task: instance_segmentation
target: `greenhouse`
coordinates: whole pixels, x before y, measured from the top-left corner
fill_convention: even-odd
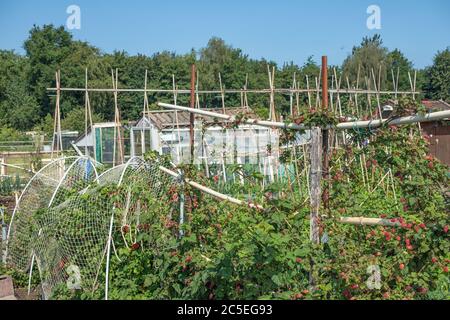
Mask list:
[[[279,155],[280,151],[278,131],[270,128],[245,124],[240,124],[232,128],[230,126],[231,121],[220,121],[216,118],[199,115],[195,118],[193,126],[194,132],[194,164],[216,167],[224,167],[226,163],[235,163],[245,165],[253,165],[259,171],[273,180],[275,171],[279,170],[280,175],[284,171],[279,162]],[[169,155],[175,164],[190,163],[190,143],[189,112],[164,110],[159,111],[150,111],[131,128],[131,156],[141,156],[147,151],[152,150],[164,155]],[[248,116],[256,116],[248,112],[248,108],[229,108],[225,110],[225,114],[231,116],[246,112]],[[308,132],[299,135],[296,143],[300,145],[307,144]],[[271,146],[272,154],[268,153],[268,146]]]
[[[119,140],[113,138],[118,130],[120,130],[124,133],[128,131],[120,126],[112,122],[108,122],[106,123],[95,123],[92,130],[89,130],[87,134],[81,135],[77,140],[73,142],[79,152],[84,153],[87,151],[87,154],[92,156],[93,159],[103,164],[109,164],[118,163],[118,150],[115,150]],[[128,150],[129,146],[129,138],[123,138],[122,143],[125,149]]]

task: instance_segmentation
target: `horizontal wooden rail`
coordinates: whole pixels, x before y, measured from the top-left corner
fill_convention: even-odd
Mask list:
[[[392,221],[388,219],[376,218],[354,217],[340,217],[338,221],[341,223],[345,224],[360,225],[383,226],[389,226],[398,227],[402,225],[397,221],[393,222]]]
[[[263,207],[259,205],[251,203],[246,202],[229,196],[216,191],[191,180],[186,178],[184,181],[193,187],[208,194],[217,198],[221,200],[227,201],[238,205],[246,205],[251,208],[260,209],[258,210],[263,210]],[[162,166],[159,166],[159,169],[164,172],[174,177],[178,178],[181,175],[173,171]]]
[[[321,89],[300,89],[278,88],[272,89],[235,89],[213,90],[196,90],[195,94],[225,94],[256,93],[267,94],[276,93],[283,94],[306,93],[312,93],[321,92]],[[60,88],[60,92],[108,92],[112,93],[116,92],[131,93],[162,93],[191,94],[189,89],[146,89],[120,88],[116,89],[108,88]],[[399,95],[405,94],[412,95],[417,95],[421,92],[411,91],[381,91],[357,89],[329,89],[328,92],[338,94],[369,94],[378,95],[376,94]],[[57,88],[46,88],[47,91],[54,92],[58,90]]]

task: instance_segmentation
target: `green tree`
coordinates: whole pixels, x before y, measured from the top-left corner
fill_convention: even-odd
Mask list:
[[[211,38],[205,47],[182,55],[167,51],[157,52],[151,56],[141,55],[130,55],[124,51],[117,51],[108,55],[86,42],[73,40],[71,35],[62,27],[45,25],[33,26],[24,44],[26,55],[22,56],[10,51],[0,51],[0,124],[24,130],[45,127],[48,132],[51,123],[46,121],[54,113],[55,101],[55,92],[48,92],[46,88],[55,86],[55,71],[61,70],[62,87],[85,87],[85,70],[88,69],[88,87],[112,88],[111,70],[119,70],[119,88],[144,88],[144,70],[148,70],[148,88],[172,89],[172,74],[179,88],[190,88],[191,66],[195,62],[199,73],[199,90],[219,90],[219,72],[225,89],[242,89],[248,76],[248,89],[269,88],[268,67],[275,67],[275,88],[291,88],[294,72],[301,88],[306,88],[306,75],[309,76],[310,88],[315,88],[315,77],[319,76],[320,68],[311,56],[301,67],[291,62],[278,67],[275,62],[262,59],[251,59],[240,49],[232,47],[222,39],[215,37]],[[393,90],[391,70],[400,74],[399,90],[410,90],[408,71],[413,75],[413,65],[399,49],[390,52],[384,47],[380,35],[365,37],[359,45],[355,46],[339,70],[343,72],[341,87],[346,87],[346,76],[353,87],[360,70],[360,88],[367,87],[374,88],[372,69],[377,83],[380,75],[381,89]],[[449,73],[449,48],[436,56],[434,65],[426,70],[419,70],[417,77],[417,90],[426,89],[427,98],[446,99],[450,96],[448,83]],[[122,120],[134,120],[140,117],[145,96],[140,92],[119,93],[118,102]],[[61,96],[61,113],[68,127],[85,102],[85,92],[63,92]],[[90,100],[93,113],[107,121],[112,121],[114,114],[113,94],[109,92],[90,92]],[[269,94],[248,93],[247,98],[251,108],[264,118],[268,116]],[[200,107],[221,108],[222,102],[220,94],[200,95]],[[148,93],[150,108],[155,109],[157,101],[173,101],[173,95],[171,91],[164,93]],[[275,101],[277,112],[288,113],[290,104],[290,95],[276,94]],[[235,107],[241,105],[241,97],[238,93],[225,95],[225,107]],[[178,94],[178,104],[189,105],[189,94]],[[301,95],[301,106],[307,104],[307,95]],[[344,111],[347,97],[341,97]],[[311,95],[313,106],[315,103],[315,95]],[[330,81],[333,73],[330,66]]]
[[[18,141],[29,140],[29,137],[24,134],[16,129],[3,126],[4,127],[0,127],[0,141]]]
[[[62,27],[56,28],[52,25],[45,25],[41,27],[35,25],[30,31],[28,39],[24,43],[25,50],[30,63],[30,68],[28,74],[28,84],[37,101],[41,108],[41,116],[51,111],[50,99],[45,88],[55,85],[55,73],[57,69],[60,69],[63,62],[70,54],[72,49],[72,36]],[[66,76],[63,73],[63,78]]]
[[[433,99],[441,99],[446,101],[450,101],[450,48],[438,52],[435,56],[433,61],[433,65],[427,69],[426,73],[428,80],[426,87],[426,97]]]
[[[47,114],[38,124],[37,123],[33,129],[33,130],[45,135],[48,139],[52,139],[54,127],[54,120],[51,114]]]
[[[0,50],[0,125],[12,127],[21,130],[29,129],[38,119],[39,113],[39,109],[36,101],[28,89],[26,78],[26,73],[29,67],[28,59],[17,54],[11,51]]]
[[[224,40],[213,36],[208,42],[207,46],[199,51],[199,61],[198,65],[199,73],[199,85],[201,89],[219,89],[219,72],[222,80],[222,85],[226,88],[242,88],[245,83],[246,74],[249,70],[246,67],[247,58],[240,49],[236,49],[226,44]],[[210,96],[203,102],[213,107],[221,107],[222,102],[220,94],[214,96]],[[240,104],[240,98],[228,96],[225,103],[226,107],[237,106]]]
[[[39,121],[39,106],[35,98],[28,93],[23,82],[19,82],[17,81],[10,82],[7,86],[4,93],[4,98],[0,103],[0,125],[9,126],[19,130],[25,130],[29,129]]]
[[[409,61],[399,49],[395,49],[387,54],[387,86],[389,90],[394,90],[393,77],[396,82],[397,74],[398,71],[398,89],[401,91],[409,91],[411,88],[409,80],[408,72],[410,73],[412,82],[414,77],[413,65],[411,61]]]
[[[4,100],[6,91],[11,82],[20,82],[25,83],[27,79],[25,77],[25,73],[28,66],[29,66],[27,58],[24,57],[17,54],[13,51],[4,50],[0,50],[0,101]]]
[[[366,86],[365,79],[367,79],[370,88],[374,89],[374,84],[372,70],[375,75],[376,82],[378,87],[378,76],[381,75],[380,79],[381,87],[385,87],[385,83],[387,78],[387,71],[389,63],[388,58],[388,51],[386,47],[384,47],[380,35],[377,34],[372,37],[364,37],[360,45],[353,48],[351,53],[344,61],[342,66],[344,78],[347,76],[352,83],[356,83],[359,70],[360,73],[360,79],[359,86]]]
[[[85,132],[85,109],[78,107],[71,110],[65,117],[61,122],[61,126],[63,130],[69,130],[78,131],[81,135],[81,133]],[[92,115],[92,119],[93,123],[102,122],[103,118],[99,115],[94,113]],[[89,121],[88,126],[89,128]]]

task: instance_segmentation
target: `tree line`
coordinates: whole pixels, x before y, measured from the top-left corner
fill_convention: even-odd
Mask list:
[[[144,70],[148,70],[148,88],[172,89],[172,75],[174,75],[178,88],[190,88],[191,65],[195,63],[199,73],[198,86],[200,90],[219,89],[219,72],[225,89],[242,89],[247,79],[249,89],[269,88],[268,67],[275,68],[275,87],[288,88],[292,86],[294,72],[301,88],[306,88],[306,74],[310,80],[310,86],[314,88],[314,77],[319,77],[320,67],[311,56],[301,65],[286,62],[282,65],[263,59],[252,59],[240,49],[232,47],[219,38],[212,37],[205,47],[185,54],[177,54],[167,51],[159,52],[152,55],[130,55],[124,51],[106,53],[86,42],[75,40],[62,26],[45,25],[33,27],[24,43],[25,54],[21,55],[9,50],[0,50],[0,136],[2,140],[17,139],[21,132],[33,130],[51,134],[53,123],[52,116],[55,104],[55,94],[47,91],[47,87],[55,87],[55,71],[61,69],[61,86],[85,88],[85,69],[88,69],[89,87],[112,88],[111,70],[117,68],[119,72],[119,88],[144,88]],[[379,79],[382,89],[394,90],[391,74],[399,70],[399,90],[411,90],[407,72],[414,74],[413,63],[398,49],[391,51],[384,46],[380,35],[366,37],[356,46],[340,66],[330,66],[330,81],[334,67],[343,76],[341,87],[355,84],[359,73],[361,78],[370,77],[373,69]],[[417,71],[417,91],[422,92],[422,98],[450,100],[450,50],[448,47],[436,53],[432,65]],[[62,128],[84,132],[84,92],[62,93],[61,102]],[[91,92],[90,99],[95,121],[110,121],[114,118],[113,97],[111,93]],[[143,93],[125,93],[119,95],[118,102],[123,120],[138,120],[143,107]],[[261,117],[268,117],[269,99],[267,95],[248,93],[248,103]],[[212,108],[222,106],[221,95],[209,94],[200,97],[200,106]],[[148,93],[150,108],[157,109],[156,101],[172,101],[172,94]],[[275,105],[281,114],[289,110],[289,96],[276,95]],[[240,94],[226,95],[226,107],[239,106],[241,102]],[[178,102],[183,105],[188,105],[189,95],[179,95]]]

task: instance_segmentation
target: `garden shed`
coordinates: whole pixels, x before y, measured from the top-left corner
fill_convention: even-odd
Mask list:
[[[430,148],[429,146],[430,153],[446,165],[450,165],[450,121],[448,118],[443,120],[438,121],[434,121],[421,124],[423,130],[430,138]],[[436,101],[425,100],[421,102],[426,108],[428,112],[446,111],[450,110],[450,104],[442,100]]]

